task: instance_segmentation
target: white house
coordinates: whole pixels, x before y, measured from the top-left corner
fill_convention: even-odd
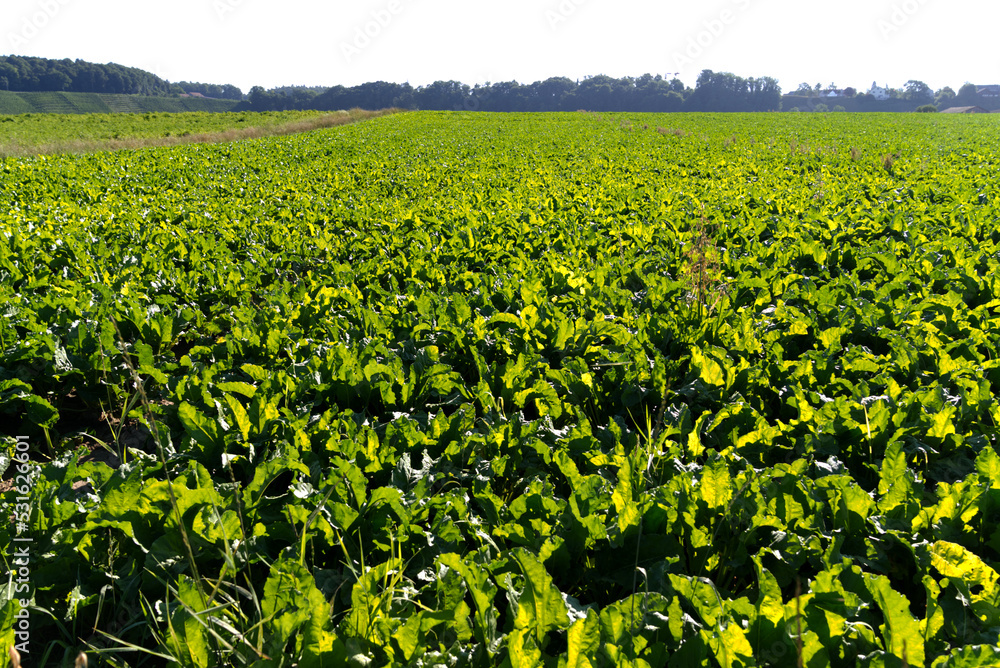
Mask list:
[[[871,88],[868,92],[877,100],[884,100],[889,99],[890,96],[888,87],[879,87],[874,81]]]

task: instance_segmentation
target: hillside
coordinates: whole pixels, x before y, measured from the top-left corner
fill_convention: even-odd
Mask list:
[[[239,103],[231,100],[112,94],[59,92],[22,92],[0,91],[0,114],[44,113],[80,114],[85,113],[130,113],[199,111],[208,112],[221,112],[230,111]]]

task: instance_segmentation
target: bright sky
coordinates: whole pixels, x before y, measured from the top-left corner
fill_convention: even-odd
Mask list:
[[[993,0],[601,0],[294,0],[4,0],[0,16],[0,54],[79,59],[100,63],[113,62],[149,70],[169,80],[238,85],[246,93],[253,85],[351,85],[380,80],[424,85],[437,80],[458,80],[469,84],[515,80],[525,84],[557,75],[578,79],[591,75],[638,76],[647,72],[678,77],[693,87],[700,70],[728,71],[743,76],[774,76],[788,93],[803,82],[868,90],[873,81],[896,88],[915,78],[937,89],[947,85],[957,90],[964,82],[1000,84],[1000,51],[995,47],[1000,5]]]

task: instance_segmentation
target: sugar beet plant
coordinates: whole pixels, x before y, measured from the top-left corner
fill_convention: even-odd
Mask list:
[[[83,649],[97,666],[418,666],[992,666],[1000,662],[1000,457],[997,453],[1000,322],[997,120],[916,116],[636,116],[412,113],[305,135],[218,145],[0,162],[0,429],[4,435],[3,553],[12,574],[0,589],[0,643],[29,649],[36,666],[68,664]]]

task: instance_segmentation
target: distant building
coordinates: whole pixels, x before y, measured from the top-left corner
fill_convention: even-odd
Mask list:
[[[951,107],[943,110],[939,113],[969,114],[978,113],[990,113],[988,110],[978,106],[964,106],[962,107]]]
[[[986,98],[1000,98],[1000,85],[985,85],[977,88],[977,91],[980,96]]]
[[[873,96],[877,100],[887,100],[890,96],[890,92],[888,87],[879,87],[876,82],[873,82],[871,89],[869,90],[869,94]]]

